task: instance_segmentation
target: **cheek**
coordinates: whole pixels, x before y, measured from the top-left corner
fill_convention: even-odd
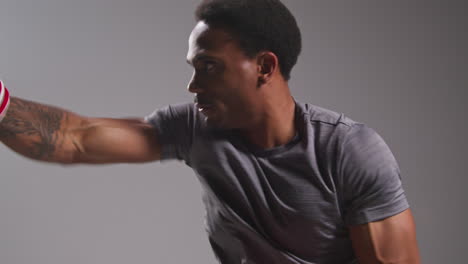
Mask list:
[[[245,97],[250,97],[256,89],[257,83],[257,76],[256,65],[249,61],[244,60],[235,65],[226,72],[226,79],[230,95],[236,98],[230,98],[233,100],[244,100]]]
[[[239,72],[241,72],[243,77],[242,79],[248,84],[256,86],[257,78],[257,64],[252,61],[243,61],[239,66]]]
[[[257,83],[256,64],[245,60],[236,64],[232,64],[227,67],[223,73],[221,78],[217,80],[215,86],[217,87],[216,92],[218,98],[229,110],[233,110],[236,112],[244,112],[245,108],[249,106],[255,94]]]

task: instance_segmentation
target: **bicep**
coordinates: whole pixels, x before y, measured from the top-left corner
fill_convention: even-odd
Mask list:
[[[414,221],[410,208],[401,213],[383,220],[349,227],[350,235],[356,255],[362,264],[379,263],[410,264],[416,264],[420,263],[420,259],[416,239],[416,230]]]
[[[160,159],[160,146],[154,129],[151,125],[140,119],[121,119],[99,118],[88,118],[82,120],[81,124],[71,132],[70,144],[72,144],[75,150],[74,159],[75,163],[93,163],[97,164],[108,163],[127,163],[148,162]]]

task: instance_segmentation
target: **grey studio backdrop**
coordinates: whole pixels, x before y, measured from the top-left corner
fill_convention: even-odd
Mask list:
[[[467,183],[467,126],[466,115],[467,61],[466,10],[463,1],[328,1],[284,0],[296,17],[303,33],[303,51],[290,83],[293,95],[299,100],[341,112],[376,129],[387,142],[400,164],[404,186],[416,220],[419,244],[424,263],[466,263],[467,216],[465,191]],[[20,156],[0,145],[0,264],[41,264],[216,263],[205,233],[200,185],[191,169],[178,162],[159,162],[140,165],[76,166],[69,167],[35,162]],[[166,104],[190,101],[192,97],[185,88],[192,72],[185,62],[188,35],[194,25],[193,10],[199,1],[149,0],[0,0],[0,75],[13,95],[66,108],[84,115],[108,117],[141,117]]]

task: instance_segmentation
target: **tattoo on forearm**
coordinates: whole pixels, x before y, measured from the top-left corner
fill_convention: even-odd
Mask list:
[[[29,147],[29,156],[38,159],[47,159],[51,158],[62,139],[58,132],[61,127],[62,121],[67,118],[67,112],[54,107],[43,105],[17,98],[12,98],[10,104],[6,117],[0,124],[0,140],[7,140],[20,139],[28,142]]]

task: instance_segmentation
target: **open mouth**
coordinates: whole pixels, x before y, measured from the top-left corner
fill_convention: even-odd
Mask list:
[[[204,104],[198,103],[196,104],[197,108],[208,108],[213,107],[213,104]]]
[[[214,108],[214,105],[210,104],[201,104],[197,103],[196,106],[199,112],[201,112],[205,114],[212,112]]]
[[[198,95],[194,97],[194,101],[196,109],[198,109],[198,111],[204,114],[208,114],[212,112],[214,110],[215,106],[214,101],[207,98],[209,97],[203,97],[199,95]]]

